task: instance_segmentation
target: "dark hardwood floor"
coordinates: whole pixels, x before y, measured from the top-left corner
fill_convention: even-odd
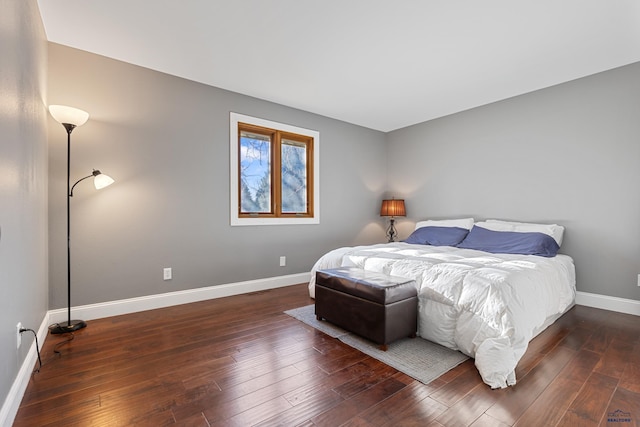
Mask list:
[[[517,368],[518,384],[505,390],[491,390],[481,380],[471,359],[427,385],[423,384],[283,314],[284,310],[312,303],[305,284],[289,287],[92,321],[86,329],[76,332],[72,342],[64,344],[65,336],[49,336],[42,351],[44,367],[32,377],[16,418],[14,426],[166,426],[247,426],[251,425],[354,426],[406,425],[433,426],[640,426],[640,317],[576,306],[533,341]],[[57,343],[60,354],[53,353]]]

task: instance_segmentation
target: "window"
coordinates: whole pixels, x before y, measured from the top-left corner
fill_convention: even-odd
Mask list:
[[[230,128],[231,225],[300,224],[319,224],[318,156],[319,132],[233,113],[231,113]]]

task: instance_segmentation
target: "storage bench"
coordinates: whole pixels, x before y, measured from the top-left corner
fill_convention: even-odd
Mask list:
[[[417,326],[417,288],[414,280],[393,276],[352,267],[343,267],[316,271],[315,298],[315,313],[318,320],[324,319],[334,324],[379,344],[381,349],[386,351],[388,344],[402,337],[415,337]]]

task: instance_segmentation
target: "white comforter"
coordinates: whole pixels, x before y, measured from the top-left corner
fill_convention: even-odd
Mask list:
[[[418,315],[418,335],[422,337],[473,357],[484,382],[494,388],[502,388],[516,383],[515,368],[528,346],[528,342],[574,304],[575,296],[575,269],[572,259],[564,254],[553,258],[525,255],[492,254],[484,252],[443,246],[429,246],[400,243],[335,249],[318,260],[312,270],[309,292],[314,298],[315,272],[320,269],[353,266],[390,275],[415,279],[418,289],[419,310]]]

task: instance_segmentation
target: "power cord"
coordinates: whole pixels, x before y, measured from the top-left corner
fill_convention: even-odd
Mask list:
[[[68,337],[67,339],[58,343],[54,347],[54,353],[60,355],[59,347],[72,341],[75,337],[72,330],[70,330],[65,326],[60,325],[58,322],[49,326],[49,331],[56,331],[55,334],[61,334]]]
[[[42,369],[43,363],[42,363],[40,350],[37,336],[36,332],[32,329],[26,328],[22,328],[18,331],[21,333],[29,331],[33,333],[35,338],[37,354],[39,363],[39,367],[33,370],[33,374],[38,373]],[[58,343],[54,346],[54,350],[53,350],[55,354],[60,355],[59,347],[72,341],[75,337],[72,332],[68,332],[64,334],[69,336],[67,339]]]
[[[36,332],[32,329],[24,328],[20,328],[19,333],[21,334],[24,332],[29,331],[33,333],[35,339],[36,345],[37,354],[39,363],[39,367],[33,371],[35,373],[39,372],[42,367],[42,363],[39,346],[38,340]]]
[[[65,333],[66,336],[68,333],[68,338],[65,340],[58,343],[54,346],[54,353],[60,355],[59,347],[72,341],[75,337],[73,333],[73,332],[70,331]]]

